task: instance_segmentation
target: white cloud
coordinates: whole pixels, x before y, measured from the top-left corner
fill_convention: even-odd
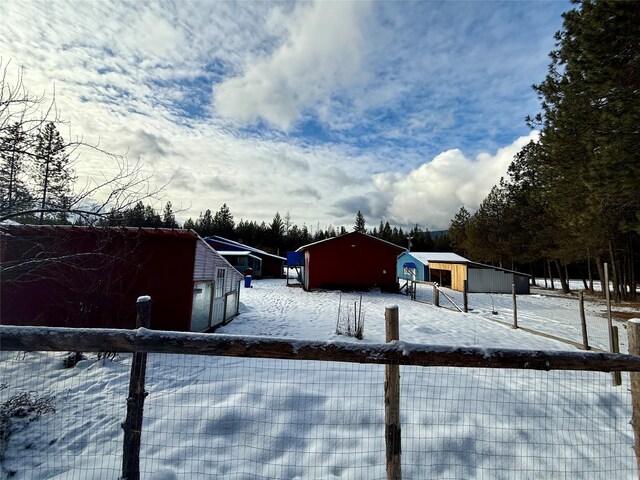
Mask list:
[[[305,108],[312,108],[342,86],[352,84],[362,77],[362,62],[365,46],[361,32],[363,19],[369,7],[367,2],[316,2],[311,5],[301,4],[290,16],[276,15],[280,20],[288,23],[285,37],[280,45],[271,55],[249,63],[241,76],[227,79],[214,88],[215,104],[219,115],[248,125],[261,119],[283,130],[287,131]]]
[[[386,197],[388,201],[387,213],[393,221],[403,224],[416,222],[431,228],[440,229],[447,228],[451,219],[462,205],[472,210],[476,209],[493,186],[504,176],[515,154],[530,141],[538,139],[538,133],[534,131],[530,135],[521,137],[508,146],[499,149],[495,154],[481,153],[474,159],[469,159],[458,149],[448,150],[436,156],[432,161],[423,164],[406,175],[384,173],[373,176],[373,183],[379,195]]]

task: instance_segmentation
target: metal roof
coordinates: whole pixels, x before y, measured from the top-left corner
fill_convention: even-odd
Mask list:
[[[189,238],[200,238],[194,230],[184,229],[158,228],[152,227],[131,227],[109,226],[86,226],[64,225],[50,225],[2,224],[1,228],[8,232],[16,234],[44,234],[50,232],[113,232],[132,233],[145,235],[178,237]]]
[[[273,254],[267,252],[254,247],[249,246],[220,236],[215,235],[206,239],[208,239],[222,243],[234,247],[249,251],[250,252],[275,258],[286,261],[286,258]]]
[[[216,250],[220,255],[232,257],[233,256],[242,257],[247,256],[258,260],[262,260],[258,257],[254,255],[249,251],[238,251],[234,250],[228,251]]]
[[[430,263],[463,263],[469,266],[479,268],[492,269],[509,273],[530,277],[531,275],[524,273],[495,266],[480,263],[472,261],[452,252],[405,252],[426,266]]]
[[[469,263],[469,260],[459,255],[452,252],[406,252],[411,256],[425,265],[427,265],[431,262],[440,263]]]

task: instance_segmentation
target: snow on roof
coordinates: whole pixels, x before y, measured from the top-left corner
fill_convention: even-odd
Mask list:
[[[532,276],[525,273],[507,269],[501,267],[484,264],[472,261],[452,252],[405,252],[407,253],[420,262],[425,265],[429,265],[429,263],[464,263],[468,265],[482,268],[486,268],[529,277]]]
[[[220,255],[225,256],[246,256],[260,260],[260,258],[254,255],[249,251],[226,250],[225,250],[216,250]]]
[[[471,261],[459,255],[452,252],[407,252],[414,258],[427,266],[431,262],[454,263],[467,263]]]
[[[215,235],[207,238],[212,240],[232,246],[245,249],[250,252],[268,256],[276,258],[282,260],[286,260],[286,258],[273,254],[267,252],[254,247],[249,246],[220,236]]]

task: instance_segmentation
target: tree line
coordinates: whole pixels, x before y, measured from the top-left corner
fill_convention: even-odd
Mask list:
[[[98,221],[99,226],[114,226],[194,229],[201,237],[219,236],[284,256],[287,251],[292,251],[306,244],[345,234],[352,230],[369,234],[400,246],[407,247],[417,251],[449,251],[451,247],[447,233],[439,235],[434,239],[428,229],[424,230],[417,225],[405,232],[402,227],[393,227],[387,222],[380,221],[380,225],[370,230],[366,229],[366,220],[360,211],[357,212],[354,227],[350,230],[343,226],[337,227],[330,225],[324,228],[309,228],[305,223],[301,227],[292,222],[290,211],[283,216],[277,211],[270,223],[241,219],[237,224],[226,202],[214,213],[209,209],[201,213],[197,219],[188,218],[183,225],[176,221],[174,209],[170,201],[165,204],[161,214],[155,208],[140,201],[131,208],[110,212]],[[82,218],[75,223],[82,224]]]
[[[542,82],[533,86],[541,101],[541,112],[526,119],[527,123],[540,131],[539,140],[530,142],[513,159],[507,174],[491,191],[473,215],[463,206],[452,219],[449,234],[453,247],[459,252],[479,261],[507,266],[529,265],[559,279],[563,290],[569,292],[568,271],[581,272],[585,281],[585,287],[593,289],[593,277],[604,278],[604,263],[609,263],[614,294],[617,300],[636,298],[635,267],[638,263],[640,219],[640,10],[637,3],[606,0],[585,0],[563,15],[563,29],[555,35],[556,47],[551,53],[548,74]]]

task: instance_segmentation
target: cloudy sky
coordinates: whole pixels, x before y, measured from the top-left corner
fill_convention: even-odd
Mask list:
[[[400,226],[415,223],[433,230],[444,228],[462,204],[473,210],[504,173],[515,152],[536,135],[525,125],[524,116],[538,112],[538,100],[530,85],[544,79],[555,32],[561,28],[561,13],[571,7],[565,1],[320,1],[299,3],[202,1],[198,2],[33,2],[6,0],[0,2],[0,54],[3,64],[22,68],[26,87],[34,92],[54,93],[62,117],[70,121],[72,132],[113,152],[140,159],[159,185],[171,179],[164,198],[183,210],[181,220],[227,203],[236,218],[271,221],[276,211],[290,213],[294,223],[311,227],[352,226],[359,209],[373,228],[381,219]],[[107,159],[88,155],[77,166],[82,179],[111,169]]]

